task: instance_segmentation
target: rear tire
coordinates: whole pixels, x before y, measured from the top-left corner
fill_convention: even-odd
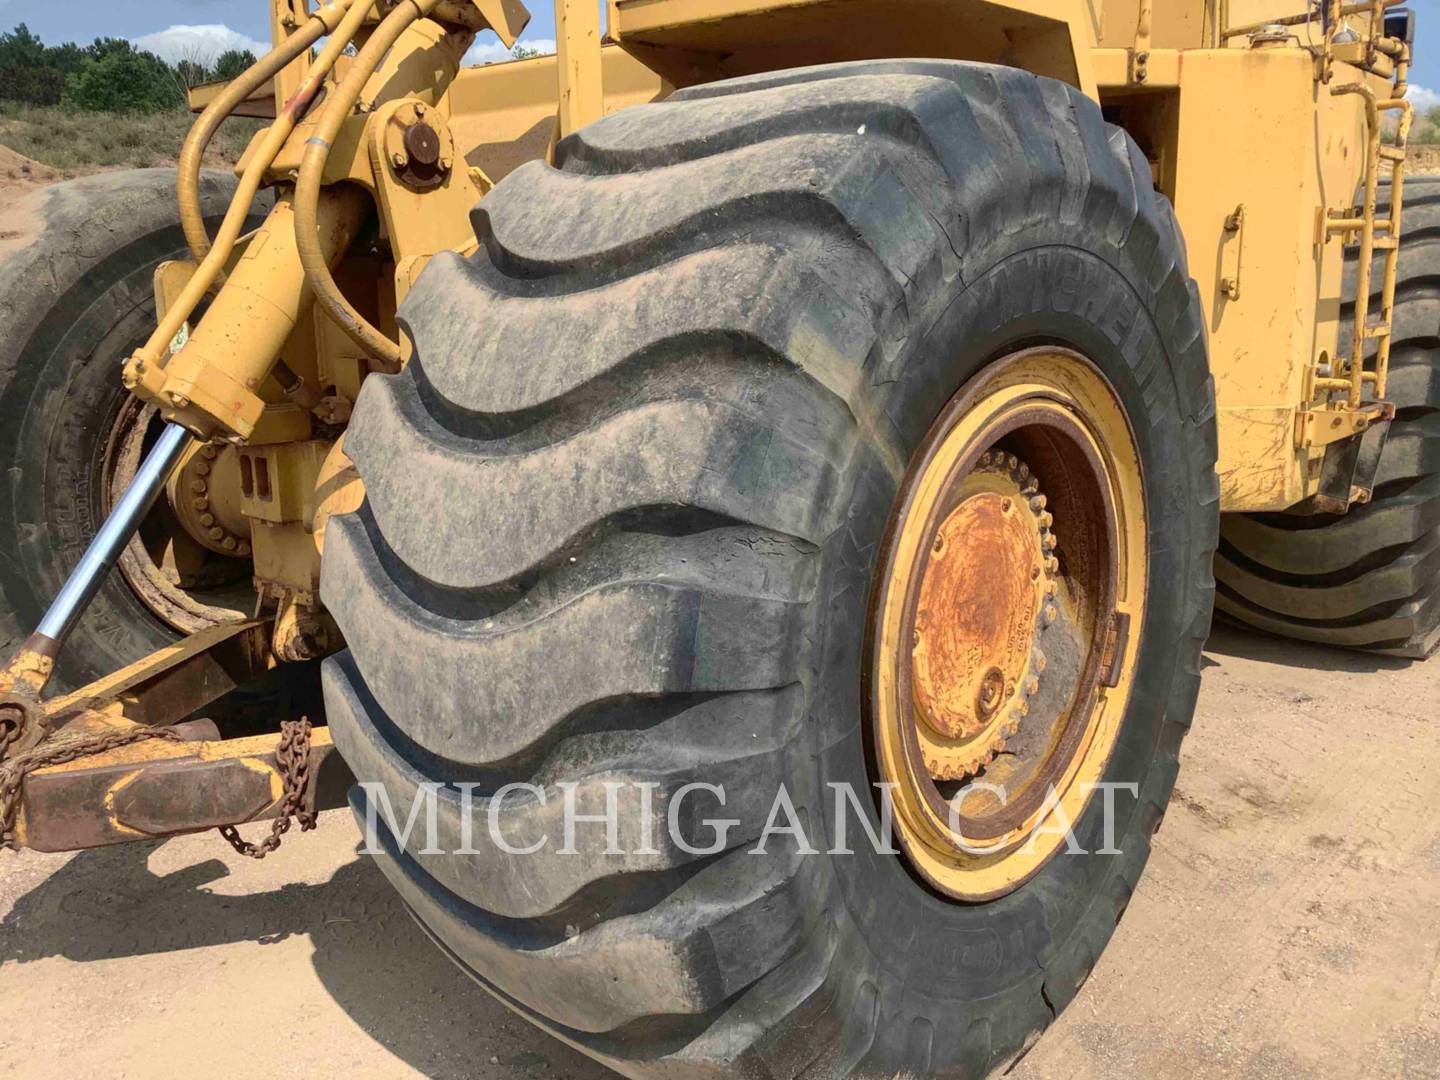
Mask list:
[[[30,633],[92,539],[106,513],[103,475],[109,437],[130,395],[121,384],[120,368],[132,349],[149,335],[155,324],[153,273],[160,261],[188,255],[178,218],[173,168],[108,172],[50,186],[5,209],[0,246],[0,447],[0,577],[0,647],[8,657]],[[175,641],[178,635],[147,608],[118,573],[112,573],[81,620],[60,656],[56,686],[77,686],[115,670]],[[202,179],[202,202],[213,226],[228,204],[236,181],[229,175],[207,171]]]
[[[324,668],[330,730],[357,778],[356,816],[377,813],[380,865],[429,934],[469,973],[522,1015],[614,1068],[633,1076],[980,1075],[1021,1055],[1085,980],[1131,896],[1170,796],[1210,619],[1218,501],[1213,398],[1200,313],[1172,217],[1136,147],[1073,88],[1018,71],[965,63],[908,61],[837,65],[710,84],[605,119],[560,144],[557,170],[534,162],[500,183],[474,213],[479,253],[435,258],[402,308],[415,357],[401,375],[368,380],[346,440],[368,491],[364,507],[329,524],[321,590],[350,647]],[[1138,798],[1116,800],[1117,856],[1053,858],[1019,889],[985,904],[958,904],[923,886],[904,859],[853,843],[855,855],[826,854],[836,834],[830,783],[870,790],[863,658],[871,581],[903,473],[946,401],[997,357],[1040,342],[1073,347],[1105,373],[1129,416],[1144,473],[1153,605],[1145,612],[1134,689],[1104,778],[1138,784]],[[637,854],[638,784],[655,784],[655,817],[691,782],[724,785],[726,805],[691,797],[677,823],[691,848],[712,840],[701,816],[736,820],[720,850],[703,856],[661,837],[655,854]],[[605,829],[581,824],[577,854],[557,854],[565,785],[583,814],[605,810],[607,781],[619,782],[620,855],[604,855]],[[379,784],[402,821],[422,784],[448,784],[438,799],[438,855],[423,851],[423,827],[398,840],[373,800]],[[772,839],[767,856],[749,855],[783,783],[820,855]],[[493,805],[509,844],[547,843],[535,856],[506,855],[483,837],[491,795],[520,780],[544,791]],[[460,854],[461,782],[474,787],[475,852]],[[1089,851],[1100,846],[1100,800],[1090,800],[1075,829]]]
[[[1440,288],[1440,177],[1407,179],[1387,398],[1397,409],[1382,458],[1371,502],[1342,515],[1261,514],[1225,516],[1216,568],[1218,609],[1230,618],[1263,631],[1300,640],[1375,651],[1408,658],[1425,658],[1440,645]],[[1353,318],[1358,261],[1356,248],[1347,253],[1345,321]],[[1372,312],[1378,305],[1381,258],[1377,258]],[[1380,194],[1382,212],[1388,212],[1388,183]],[[1349,355],[1349,332],[1339,345],[1339,356]]]

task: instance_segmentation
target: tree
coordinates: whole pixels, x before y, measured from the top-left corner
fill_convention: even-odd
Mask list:
[[[90,111],[156,111],[184,105],[184,96],[176,73],[158,57],[151,53],[136,51],[126,41],[123,48],[112,46],[116,39],[97,43],[99,57],[90,59],[68,79],[62,101],[67,106]]]
[[[85,51],[72,44],[48,48],[22,23],[11,32],[0,35],[0,98],[38,105],[54,105],[61,100],[67,77],[81,67],[85,59]]]
[[[204,65],[188,59],[181,59],[175,65],[174,70],[181,83],[188,89],[211,80],[211,71]]]
[[[215,61],[212,68],[212,78],[219,80],[231,80],[242,74],[257,62],[256,56],[250,50],[228,50],[220,55]]]

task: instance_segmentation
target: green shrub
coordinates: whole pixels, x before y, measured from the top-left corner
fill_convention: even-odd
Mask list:
[[[228,80],[236,78],[257,62],[256,56],[248,50],[228,50],[220,55],[212,66],[210,77],[216,80]]]
[[[150,112],[183,106],[184,100],[181,83],[172,69],[153,54],[137,51],[124,42],[124,48],[106,47],[98,58],[89,60],[68,79],[62,101],[68,107],[90,111],[119,111]]]

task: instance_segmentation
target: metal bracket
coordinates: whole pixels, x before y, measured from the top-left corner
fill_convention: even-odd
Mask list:
[[[1296,413],[1296,447],[1300,449],[1319,448],[1363,434],[1375,424],[1392,419],[1394,415],[1394,404],[1387,402],[1369,402],[1356,409],[1346,407],[1302,409]]]
[[[1382,418],[1370,424],[1360,437],[1331,443],[1327,448],[1322,464],[1319,487],[1313,499],[1315,510],[1326,513],[1346,513],[1351,505],[1368,503],[1372,496],[1374,484],[1394,413],[1393,406],[1388,406]]]
[[[1220,291],[1231,301],[1238,301],[1241,296],[1241,268],[1243,253],[1243,239],[1246,212],[1244,204],[1240,204],[1225,220],[1222,241],[1222,264],[1220,284]]]

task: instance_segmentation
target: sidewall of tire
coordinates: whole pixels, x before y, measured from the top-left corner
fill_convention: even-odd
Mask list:
[[[92,176],[38,192],[27,205],[11,209],[38,220],[38,229],[7,257],[0,283],[0,414],[12,419],[0,435],[0,453],[8,479],[0,497],[0,587],[4,601],[0,621],[9,651],[25,638],[76,565],[105,515],[102,468],[111,428],[128,396],[119,379],[122,360],[154,327],[153,271],[158,262],[187,255],[175,202],[173,169],[157,169]],[[178,635],[148,610],[118,574],[111,575],[65,646],[56,679],[60,685],[75,686],[112,671],[176,639]],[[206,173],[202,190],[206,213],[218,216],[228,203],[234,180],[224,174]]]
[[[944,1051],[941,1027],[957,1017],[986,1028],[984,1041],[998,1051],[1024,1043],[1050,1018],[1036,1010],[1043,965],[1068,949],[1102,946],[1138,874],[1159,816],[1141,810],[1168,802],[1178,742],[1194,704],[1193,688],[1186,685],[1187,614],[1207,605],[1195,573],[1204,537],[1214,533],[1213,504],[1207,507],[1204,439],[1190,419],[1156,318],[1172,323],[1178,313],[1148,311],[1141,290],[1111,263],[1069,245],[1020,243],[971,284],[916,345],[910,371],[892,396],[891,414],[914,448],[941,406],[990,361],[1029,344],[1050,343],[1071,346],[1092,360],[1112,382],[1132,422],[1146,482],[1151,598],[1145,617],[1134,689],[1105,782],[1137,785],[1136,795],[1117,794],[1111,826],[1120,855],[1059,855],[1019,891],[978,906],[952,902],[930,893],[898,857],[875,854],[853,819],[845,828],[854,855],[827,856],[844,905],[831,916],[852,994],[876,1000],[886,1019],[879,1036],[905,1037],[917,1023],[931,1034],[933,1062],[969,1057],[981,1049],[959,1037]],[[870,733],[859,683],[871,576],[895,490],[886,477],[871,474],[855,493],[848,528],[833,539],[826,557],[823,669],[810,727],[825,734],[813,780],[805,786],[828,849],[836,834],[834,784],[866,789],[876,780],[864,766]],[[1104,799],[1094,797],[1074,829],[1087,853],[1105,846]],[[871,1054],[901,1067],[913,1063],[913,1047],[873,1047]],[[1076,313],[1089,302],[1106,315],[1101,323]],[[1184,717],[1173,734],[1166,731],[1169,716]]]

